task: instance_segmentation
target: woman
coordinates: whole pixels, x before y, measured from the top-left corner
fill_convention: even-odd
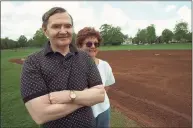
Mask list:
[[[98,68],[102,79],[103,85],[105,85],[105,89],[107,92],[107,86],[109,86],[115,83],[115,79],[113,73],[112,74],[112,69],[108,63],[109,62],[107,62],[96,57],[99,51],[99,49],[98,49],[101,43],[102,39],[99,32],[97,31],[93,28],[89,27],[85,27],[79,31],[76,37],[76,45],[77,45],[79,49],[86,51],[94,60]],[[110,128],[110,104],[109,99],[107,95],[107,93],[105,93],[105,99],[103,103],[95,104],[97,105],[92,106],[93,113],[96,119],[97,125],[98,128]]]

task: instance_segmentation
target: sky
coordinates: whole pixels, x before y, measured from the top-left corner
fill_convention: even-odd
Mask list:
[[[173,31],[176,23],[182,20],[187,22],[189,25],[189,29],[191,32],[191,1],[57,1],[59,2],[53,1],[1,1],[1,37],[3,38],[7,37],[14,40],[18,39],[20,35],[25,35],[28,39],[32,38],[36,31],[41,28],[42,22],[41,18],[43,14],[51,8],[56,6],[65,8],[72,16],[74,20],[74,29],[76,33],[81,29],[87,26],[96,28],[96,30],[99,30],[100,26],[106,23],[115,26],[120,26],[124,34],[128,34],[129,37],[134,37],[139,29],[147,28],[146,27],[151,24],[154,24],[156,29],[156,35],[161,35],[162,31],[167,28]]]

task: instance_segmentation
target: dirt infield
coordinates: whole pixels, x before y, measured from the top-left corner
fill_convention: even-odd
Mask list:
[[[152,127],[191,127],[192,119],[192,56],[192,50],[180,51],[175,50],[169,51],[153,51],[108,51],[99,53],[99,58],[103,59],[108,61],[112,67],[115,76],[116,82],[115,86],[113,86],[108,93],[112,104],[130,118],[134,120],[143,126]],[[22,63],[22,61],[17,61],[17,63]],[[14,60],[10,60],[13,62]]]
[[[128,117],[147,127],[191,127],[192,101],[192,94],[191,96],[192,88],[192,67],[192,51],[176,51],[121,51],[101,52],[99,57],[103,59],[108,61],[112,67],[115,75],[116,81],[116,86],[111,89],[109,93],[109,96],[111,100],[111,103],[128,115]]]

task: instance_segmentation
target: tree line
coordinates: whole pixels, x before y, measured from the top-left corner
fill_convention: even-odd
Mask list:
[[[105,24],[101,25],[100,29],[100,33],[103,39],[102,44],[103,45],[120,45],[124,43],[141,44],[163,43],[175,43],[182,42],[180,43],[192,42],[192,34],[193,33],[188,30],[188,23],[183,21],[177,22],[173,30],[165,29],[163,30],[161,35],[160,36],[156,36],[156,28],[154,24],[152,24],[148,26],[144,29],[139,29],[134,37],[130,37],[126,34],[124,34],[119,26],[114,26],[109,24]],[[40,29],[36,31],[32,38],[28,40],[24,35],[22,35],[16,40],[9,39],[8,37],[4,38],[1,38],[1,49],[12,49],[24,47],[42,47],[48,39],[47,39],[40,27]],[[76,35],[74,32],[73,37],[73,41],[75,41]]]
[[[133,43],[140,44],[144,44],[161,43],[180,43],[178,42],[184,43],[188,42],[191,43],[192,41],[192,31],[191,33],[188,29],[188,23],[186,22],[181,21],[177,23],[176,24],[173,30],[174,31],[167,29],[167,28],[163,30],[160,36],[156,36],[155,30],[156,32],[155,26],[156,25],[152,24],[144,29],[138,29],[138,31],[136,35],[132,40]]]

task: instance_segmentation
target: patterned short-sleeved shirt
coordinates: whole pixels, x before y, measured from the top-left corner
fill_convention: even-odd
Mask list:
[[[49,93],[54,91],[69,90],[82,90],[92,87],[96,85],[103,84],[98,70],[94,62],[90,56],[85,52],[77,50],[73,45],[70,45],[70,53],[64,56],[57,52],[53,52],[50,46],[49,41],[44,49],[29,56],[24,63],[21,76],[21,93],[24,103],[32,99]],[[91,128],[95,127],[95,121],[91,107],[86,106],[79,109],[65,117],[52,121],[46,123],[42,125],[43,127],[50,128]]]

